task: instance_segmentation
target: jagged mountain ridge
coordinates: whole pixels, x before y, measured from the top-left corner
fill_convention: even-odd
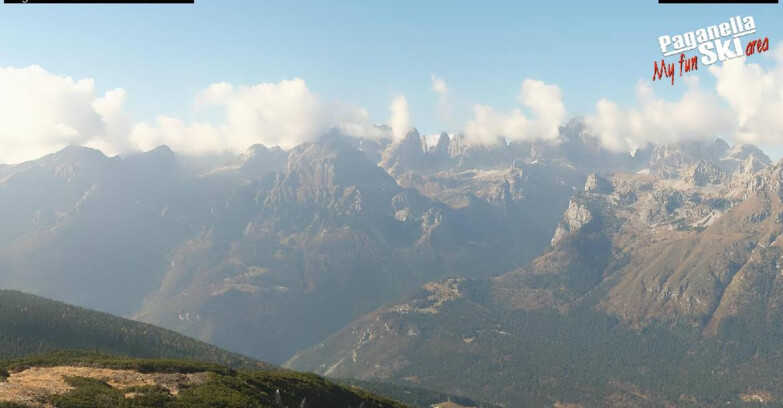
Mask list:
[[[355,316],[407,292],[433,278],[463,274],[483,276],[501,273],[534,255],[525,250],[526,239],[516,240],[525,221],[505,222],[512,214],[522,214],[524,206],[515,204],[507,181],[500,176],[497,203],[473,197],[467,205],[455,208],[425,196],[414,189],[403,187],[358,151],[337,140],[299,146],[290,153],[285,172],[270,173],[214,205],[212,221],[202,235],[177,249],[161,290],[148,298],[139,318],[157,322],[250,353],[257,349],[278,350],[278,359],[339,328]],[[239,321],[251,335],[241,337],[222,333],[233,333],[225,326]],[[316,323],[300,324],[306,317],[325,309],[330,312]],[[268,326],[276,327],[280,333],[268,333]]]
[[[0,169],[0,200],[23,202],[9,222],[21,225],[0,249],[0,273],[12,286],[114,312],[130,314],[256,356],[281,362],[300,349],[316,343],[354,319],[430,281],[447,277],[500,275],[527,265],[548,247],[572,198],[593,172],[633,174],[714,190],[731,180],[737,167],[755,171],[770,163],[766,155],[749,147],[726,148],[724,141],[683,143],[675,146],[649,146],[632,154],[605,151],[578,120],[563,127],[559,144],[527,143],[480,146],[466,144],[462,136],[442,134],[432,147],[414,130],[401,143],[345,137],[335,133],[287,152],[255,145],[235,161],[195,172],[184,167],[167,148],[133,157],[113,158],[75,147],[41,160]],[[36,227],[36,210],[58,222],[58,229]],[[24,201],[14,194],[24,183],[35,189]],[[672,171],[656,171],[658,163],[671,161]],[[83,165],[69,150],[92,158]],[[46,197],[59,205],[51,208],[38,203]],[[117,291],[117,282],[127,282],[126,290]],[[312,316],[328,311],[326,318],[313,320]],[[50,183],[64,190],[45,189]]]
[[[774,384],[780,378],[775,367],[783,346],[777,339],[781,320],[780,241],[782,215],[781,162],[772,165],[752,147],[727,148],[716,155],[710,146],[685,146],[682,150],[664,146],[650,157],[678,173],[653,171],[588,176],[584,189],[573,196],[554,234],[550,248],[524,268],[496,278],[477,280],[453,280],[425,285],[421,293],[363,316],[315,347],[298,354],[286,364],[330,375],[409,382],[450,392],[485,392],[496,397],[491,402],[510,404],[524,396],[540,404],[573,403],[583,406],[713,406],[717,401],[741,404],[755,400],[783,401]],[[707,162],[718,178],[692,177],[704,169]],[[524,381],[541,385],[540,390],[509,386]],[[465,375],[464,367],[475,363],[474,376]],[[594,373],[589,370],[594,364],[607,367]],[[533,349],[544,358],[533,357]]]

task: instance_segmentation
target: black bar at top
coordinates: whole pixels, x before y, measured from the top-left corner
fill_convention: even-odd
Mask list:
[[[194,0],[4,0],[4,4],[194,4]]]

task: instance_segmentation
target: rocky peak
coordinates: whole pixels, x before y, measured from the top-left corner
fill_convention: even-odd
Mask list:
[[[588,177],[585,184],[584,191],[590,193],[610,194],[613,192],[614,188],[610,181],[600,176],[596,173],[591,173]]]
[[[54,164],[63,164],[67,163],[72,164],[80,164],[84,165],[95,164],[107,161],[109,158],[99,150],[87,147],[70,145],[57,152],[48,155],[38,160],[33,161],[43,164],[45,163]]]
[[[594,215],[585,204],[578,201],[579,200],[572,199],[561,221],[558,225],[551,242],[553,246],[561,242],[564,238],[578,231],[584,226],[588,224],[594,219]]]
[[[742,174],[747,175],[753,174],[758,172],[770,165],[769,158],[765,155],[762,157],[760,157],[755,154],[749,154],[740,165],[737,171]]]
[[[168,159],[176,157],[174,153],[169,146],[164,144],[157,147],[145,153],[146,155],[151,156],[164,157]]]
[[[363,153],[341,142],[323,141],[299,146],[292,150],[289,155],[286,169],[276,188],[278,194],[283,194],[290,198],[296,195],[298,202],[315,200],[324,203],[330,201],[343,194],[346,189],[352,189],[350,194],[352,198],[360,197],[365,201],[370,200],[369,208],[381,208],[386,204],[382,204],[400,189],[395,180],[375,164],[369,161]],[[372,199],[377,198],[377,202]]]
[[[441,132],[438,138],[437,144],[434,146],[432,148],[433,153],[440,155],[447,156],[449,155],[450,142],[451,140],[447,132]]]
[[[652,150],[650,161],[650,173],[655,176],[665,178],[674,178],[679,176],[679,171],[684,168],[693,165],[696,159],[692,156],[688,145],[684,144],[668,144],[664,145],[656,145]]]
[[[577,138],[581,138],[586,130],[586,124],[583,117],[576,117],[569,120],[565,125],[561,127],[560,131],[564,138],[570,139]]]
[[[451,157],[456,157],[462,155],[467,147],[465,141],[464,135],[460,134],[455,134],[453,138],[450,142],[448,151]]]
[[[406,137],[402,140],[400,144],[405,146],[412,151],[418,151],[423,152],[427,151],[422,147],[425,146],[422,137],[416,128],[411,128],[406,135]]]
[[[720,184],[724,178],[724,173],[714,166],[710,161],[701,160],[693,166],[688,174],[687,173],[686,179],[698,186],[705,186],[709,184]]]
[[[711,142],[707,144],[707,151],[714,157],[721,157],[726,155],[730,151],[731,147],[726,141],[721,138],[717,138]]]
[[[262,144],[254,144],[249,147],[244,153],[239,156],[240,161],[246,161],[254,158],[260,155],[269,154],[269,148]]]
[[[174,152],[167,145],[161,145],[151,150],[130,155],[124,158],[121,163],[123,170],[119,175],[124,183],[148,183],[155,184],[161,187],[165,185],[170,187],[170,184],[166,184],[166,180],[171,181],[171,178],[179,175],[180,171],[180,165]]]
[[[744,160],[752,156],[754,156],[759,160],[768,164],[771,164],[771,161],[767,155],[760,149],[757,146],[748,144],[737,143],[727,152],[726,157],[731,159]]]
[[[590,132],[582,118],[575,118],[559,129],[559,140],[555,141],[533,142],[530,147],[530,157],[532,161],[564,161],[586,172],[599,171],[630,171],[634,166],[634,158],[627,152],[616,152],[606,149],[602,144],[599,138]]]
[[[177,160],[175,153],[166,145],[162,145],[148,151],[132,154],[124,158],[123,161],[134,164],[138,163],[144,165],[176,165]]]
[[[88,183],[93,182],[88,180],[95,180],[109,173],[112,168],[120,161],[119,157],[109,158],[99,150],[80,146],[69,146],[57,152],[50,154],[39,159],[27,162],[13,167],[15,173],[19,176],[25,174],[29,175],[31,170],[43,176],[53,173],[57,177],[71,183],[81,178]]]
[[[410,170],[420,170],[425,169],[428,165],[426,158],[427,154],[426,147],[426,141],[414,127],[408,133],[404,139],[387,147],[382,154],[380,166],[385,169],[394,176],[398,175]]]
[[[255,179],[268,172],[282,170],[285,166],[288,154],[280,148],[276,146],[270,149],[261,144],[256,144],[248,148],[238,159],[240,163],[240,171],[246,178]]]
[[[735,144],[719,162],[724,172],[731,173],[737,172],[741,173],[745,173],[749,171],[756,172],[768,166],[772,163],[768,156],[755,146],[744,144]],[[756,170],[751,171],[752,168]]]
[[[733,173],[741,161],[738,157],[742,156],[736,149],[732,149],[724,140],[719,138],[712,141],[701,141],[697,140],[653,146],[650,155],[649,164],[650,174],[662,178],[687,178],[692,176],[693,171],[697,166],[701,170],[707,171],[710,166],[723,173]]]

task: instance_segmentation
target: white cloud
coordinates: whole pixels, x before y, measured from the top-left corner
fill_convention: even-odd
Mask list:
[[[432,88],[438,95],[445,96],[448,92],[448,88],[446,84],[445,80],[434,75],[432,75],[431,78],[432,84]]]
[[[636,89],[638,106],[630,108],[622,108],[612,101],[601,99],[596,106],[597,113],[587,118],[587,122],[592,131],[598,136],[605,147],[615,151],[629,151],[642,146],[649,142],[661,144],[679,142],[689,140],[709,140],[722,135],[729,135],[734,126],[734,119],[732,114],[718,99],[713,93],[700,89],[697,76],[686,79],[688,88],[678,101],[668,101],[658,96],[648,82],[640,80]]]
[[[337,120],[336,125],[344,135],[355,137],[377,139],[389,137],[389,131],[377,126],[370,120],[369,114],[365,109],[350,105],[335,103],[332,105],[333,115]]]
[[[214,124],[205,122],[188,124],[176,118],[161,117],[153,124],[142,123],[135,126],[130,137],[132,144],[143,150],[149,149],[161,144],[169,145],[173,150],[195,155],[228,151],[237,153],[256,143],[288,149],[305,142],[316,140],[331,127],[337,127],[346,135],[358,137],[381,137],[380,130],[372,124],[366,111],[352,105],[333,102],[327,103],[311,92],[303,79],[292,79],[274,83],[263,83],[251,86],[238,86],[225,82],[211,84],[197,96],[195,103],[196,108],[220,108],[224,117],[222,123]]]
[[[748,63],[747,57],[727,61],[723,64],[710,67],[709,72],[716,77],[715,91],[701,89],[698,85],[698,77],[690,77],[686,81],[688,87],[679,101],[667,101],[655,95],[648,81],[641,81],[637,87],[638,107],[623,109],[607,99],[598,101],[596,114],[589,117],[588,122],[606,147],[616,150],[632,149],[648,142],[667,143],[698,139],[711,139],[717,136],[729,137],[735,142],[768,145],[780,145],[783,140],[783,50],[780,46],[772,56],[774,63],[769,69],[757,63]]]
[[[508,140],[520,139],[524,137],[526,128],[528,123],[528,119],[521,111],[517,109],[509,113],[498,113],[488,106],[482,105],[474,105],[474,118],[466,124],[465,131],[467,141],[474,144],[493,144],[498,142],[504,138]]]
[[[403,140],[406,136],[411,127],[410,122],[410,115],[407,100],[403,95],[397,95],[392,101],[389,108],[391,115],[388,124],[392,130],[393,140],[398,141]]]
[[[323,101],[309,89],[302,79],[285,80],[278,83],[263,83],[251,86],[238,86],[224,82],[211,85],[202,91],[194,101],[197,108],[218,108],[223,117],[215,122],[204,121],[188,122],[170,116],[161,116],[152,122],[136,122],[123,108],[129,95],[122,89],[115,89],[98,96],[93,79],[78,80],[52,74],[37,66],[25,68],[0,68],[0,163],[15,163],[37,158],[70,145],[83,145],[98,148],[109,155],[151,149],[163,144],[169,145],[173,150],[189,154],[202,154],[227,151],[242,152],[250,145],[260,143],[290,148],[307,141],[314,141],[331,127],[337,127],[347,135],[359,137],[388,137],[388,133],[373,125],[366,111],[353,105]],[[397,120],[407,116],[407,108],[397,113]]]
[[[706,90],[699,87],[698,76],[686,77],[687,88],[679,100],[668,101],[657,96],[648,81],[641,81],[637,87],[638,102],[635,108],[622,108],[613,102],[603,99],[598,102],[596,113],[588,117],[588,123],[605,146],[617,151],[636,148],[648,142],[667,143],[698,139],[708,140],[719,136],[729,138],[734,142],[773,146],[783,146],[783,58],[783,46],[779,46],[774,52],[751,57],[751,61],[760,61],[764,58],[771,58],[772,64],[766,68],[756,62],[749,63],[747,57],[733,59],[709,68],[709,72],[716,78],[715,89]]]
[[[519,101],[532,112],[533,118],[529,117],[518,108],[506,113],[497,112],[493,108],[483,105],[474,105],[474,118],[467,123],[465,130],[468,143],[489,144],[496,143],[500,140],[510,141],[532,141],[536,140],[555,141],[559,136],[559,127],[566,119],[566,110],[562,98],[562,93],[557,85],[549,85],[541,81],[527,79],[523,82],[519,96]]]
[[[175,117],[161,116],[152,121],[138,123],[123,109],[129,95],[122,89],[114,89],[100,96],[92,79],[77,80],[52,74],[37,66],[0,69],[0,163],[14,163],[39,157],[71,144],[97,147],[109,154],[151,149],[165,143],[177,152],[200,154],[226,151],[241,152],[254,142],[290,148],[303,142],[316,140],[329,128],[338,127],[346,136],[403,139],[412,126],[408,102],[404,95],[395,96],[390,103],[389,130],[374,125],[367,111],[353,105],[322,100],[310,90],[303,79],[294,79],[246,86],[222,82],[207,86],[194,100],[197,116],[205,108],[218,109],[218,120],[187,122]],[[734,141],[767,145],[783,145],[783,45],[775,53],[763,54],[775,63],[768,68],[739,58],[709,69],[716,79],[716,90],[700,88],[697,76],[685,78],[685,91],[679,99],[667,100],[657,95],[649,81],[640,81],[636,89],[638,103],[631,107],[623,107],[604,98],[597,103],[595,113],[587,117],[588,124],[604,146],[615,151],[632,150],[649,142],[665,143],[732,135]],[[520,108],[503,112],[484,105],[474,105],[474,117],[463,127],[467,142],[477,144],[491,144],[500,141],[558,141],[559,127],[567,118],[560,87],[529,79],[523,82],[518,96]],[[438,95],[439,112],[445,123],[451,116],[448,98],[450,90],[444,78],[431,75],[432,90]]]
[[[766,70],[757,63],[748,63],[746,58],[737,59],[728,61],[721,66],[712,66],[709,71],[717,78],[716,89],[718,94],[729,103],[734,113],[737,123],[735,134],[735,141],[744,143],[763,144],[775,144],[780,145],[783,141],[783,46],[779,46],[773,57],[775,65]]]
[[[228,137],[224,144],[228,150],[239,151],[254,143],[262,143],[266,145],[276,145],[286,148],[291,148],[303,142],[314,140],[330,124],[329,109],[308,88],[302,79],[295,79],[272,83],[264,83],[248,87],[244,86],[237,87],[226,83],[213,84],[198,97],[198,104],[224,108],[226,122],[224,131]]]
[[[52,74],[37,66],[30,66],[25,68],[0,68],[0,146],[0,163],[14,163],[34,159],[57,150],[69,144],[85,144],[91,141],[107,139],[109,129],[106,121],[115,115],[116,101],[108,102],[122,94],[122,90],[112,91],[102,98],[97,96],[93,79],[76,80]]]
[[[438,113],[441,119],[447,126],[451,126],[452,118],[452,113],[448,98],[448,93],[449,91],[446,83],[444,79],[440,78],[435,75],[431,75],[432,89],[438,96]]]
[[[143,123],[135,124],[129,136],[129,140],[135,149],[146,151],[165,144],[175,151],[195,155],[228,151],[233,149],[226,144],[232,140],[226,137],[213,125],[206,123],[185,124],[181,119],[161,115],[153,125]],[[251,144],[243,146],[245,150]]]
[[[132,127],[132,119],[130,115],[122,109],[127,99],[127,92],[122,89],[116,89],[106,92],[104,97],[97,99],[92,103],[92,107],[102,118],[105,125],[106,133],[90,140],[85,144],[91,147],[99,149],[108,154],[118,154],[130,150],[134,147],[128,137]]]

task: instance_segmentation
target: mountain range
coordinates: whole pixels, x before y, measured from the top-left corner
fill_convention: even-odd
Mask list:
[[[752,145],[729,145],[720,139],[645,146],[632,153],[606,151],[579,119],[560,128],[560,141],[471,145],[460,135],[442,134],[431,144],[414,129],[400,142],[345,137],[336,132],[288,151],[256,145],[232,161],[182,158],[164,146],[149,152],[113,158],[92,149],[71,147],[34,161],[0,168],[0,224],[0,277],[4,285],[157,324],[250,356],[325,375],[384,381],[473,397],[506,406],[568,406],[710,406],[726,402],[783,401],[773,363],[780,354],[781,288],[780,275],[783,167]]]

